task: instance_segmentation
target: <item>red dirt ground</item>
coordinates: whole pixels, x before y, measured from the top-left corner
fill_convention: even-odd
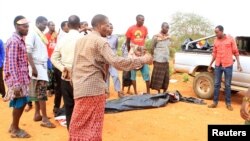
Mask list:
[[[113,114],[106,114],[105,117],[103,132],[103,141],[160,141],[164,140],[179,141],[207,141],[207,124],[243,124],[244,121],[240,118],[239,110],[243,92],[240,92],[232,96],[232,106],[234,107],[234,111],[228,111],[225,106],[223,93],[220,94],[220,100],[218,108],[214,109],[208,109],[206,105],[199,105],[180,102],[172,104],[173,103],[168,104],[167,106],[162,108],[134,111],[125,112]],[[52,118],[52,122],[56,123],[57,128],[53,129],[49,129],[41,127],[39,122],[33,122],[34,108],[29,113],[24,113],[20,122],[21,127],[31,134],[32,138],[24,140],[31,141],[67,141],[68,139],[67,129],[61,126]],[[0,133],[1,141],[6,141],[15,140],[10,138],[10,134],[8,132],[9,125],[11,121],[11,110],[8,106],[8,103],[3,102],[0,99]],[[188,82],[183,82],[183,74],[175,74],[170,77],[179,81],[178,82],[170,84],[169,91],[179,90],[183,96],[189,96],[196,97],[192,89],[192,82],[193,80],[190,76]],[[48,111],[48,116],[53,117],[52,109],[53,107],[53,97],[50,97],[47,103]],[[138,77],[138,83],[139,92],[142,92],[146,90],[145,85],[141,77]],[[117,98],[117,95],[114,91],[113,86],[111,86],[111,98]],[[210,100],[205,100],[209,105],[212,101]],[[151,91],[152,93],[156,93],[156,91]]]

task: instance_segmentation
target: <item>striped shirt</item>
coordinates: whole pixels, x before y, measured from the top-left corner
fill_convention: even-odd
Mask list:
[[[28,68],[28,60],[25,43],[24,39],[16,33],[13,33],[12,37],[9,39],[8,40],[6,44],[5,60],[4,67],[4,73],[5,77],[4,79],[8,87],[12,87],[19,88],[23,87],[25,85],[29,85],[30,81],[29,73]]]
[[[137,59],[129,58],[125,58],[117,56],[112,50],[109,44],[106,39],[102,37],[98,32],[93,31],[93,32],[78,40],[76,44],[75,53],[72,71],[72,78],[74,90],[74,99],[89,96],[94,96],[104,94],[106,86],[105,84],[105,80],[107,72],[105,68],[108,64],[112,65],[119,70],[129,70],[134,69],[142,66],[146,62],[145,57],[138,57]]]

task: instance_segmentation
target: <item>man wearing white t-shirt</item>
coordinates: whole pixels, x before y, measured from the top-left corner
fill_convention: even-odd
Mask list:
[[[30,73],[31,78],[30,93],[30,99],[31,101],[35,101],[35,110],[34,121],[42,121],[41,126],[49,128],[55,128],[55,125],[49,121],[46,110],[46,103],[47,97],[46,93],[47,87],[48,78],[47,69],[47,65],[48,55],[46,46],[48,43],[47,39],[43,32],[46,28],[47,24],[47,20],[44,16],[39,16],[36,20],[36,25],[33,30],[33,31],[29,32],[29,33],[26,38],[26,44],[28,56]],[[41,111],[42,114],[40,114],[40,109]]]

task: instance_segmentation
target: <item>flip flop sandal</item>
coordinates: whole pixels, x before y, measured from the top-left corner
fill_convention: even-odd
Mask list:
[[[17,130],[16,132],[12,133],[11,134],[11,138],[30,138],[31,136],[25,131],[21,129]]]
[[[55,128],[56,126],[52,123],[49,121],[44,122],[42,121],[40,125],[40,126],[48,128]]]

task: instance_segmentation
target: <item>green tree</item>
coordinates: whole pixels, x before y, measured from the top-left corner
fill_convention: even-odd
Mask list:
[[[173,38],[173,42],[172,46],[179,50],[181,46],[185,39],[190,38],[195,39],[211,35],[213,34],[213,26],[211,22],[207,19],[199,15],[192,13],[184,13],[178,12],[174,14],[173,14],[171,18],[170,26],[171,30],[170,33],[171,34]]]
[[[118,41],[118,47],[117,54],[120,56],[122,56],[122,45],[125,41],[126,40],[125,35],[119,35],[118,38],[119,36]]]
[[[152,39],[147,38],[145,45],[145,46],[150,53],[151,50],[151,45]]]

